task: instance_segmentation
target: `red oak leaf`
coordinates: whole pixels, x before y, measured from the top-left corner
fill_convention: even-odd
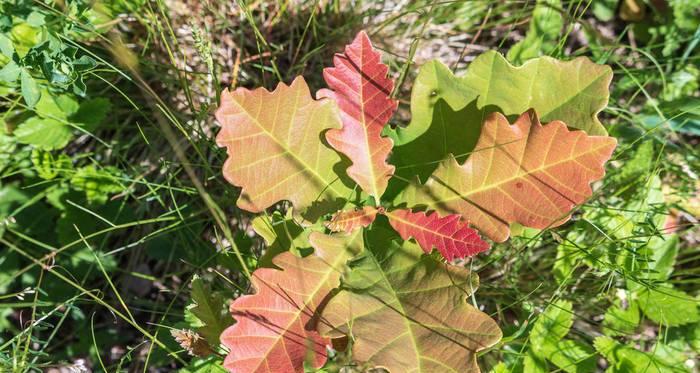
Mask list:
[[[349,233],[360,227],[368,227],[376,218],[377,213],[383,212],[383,208],[377,208],[370,206],[366,206],[361,209],[345,210],[339,211],[334,214],[331,219],[326,225],[327,228],[334,232],[344,232]]]
[[[381,136],[382,129],[396,110],[398,102],[389,97],[394,85],[393,80],[387,77],[388,67],[381,63],[379,52],[374,49],[366,33],[362,30],[350,45],[346,46],[345,53],[334,55],[334,67],[324,69],[324,78],[330,89],[323,89],[318,92],[318,97],[328,97],[336,101],[341,112],[342,129],[330,129],[325,136],[331,146],[348,157],[353,163],[347,170],[348,175],[365,191],[377,199],[382,195],[395,168],[385,162],[393,146],[393,140]]]
[[[222,333],[221,341],[230,351],[224,362],[224,367],[234,373],[304,372],[304,361],[316,368],[323,366],[327,359],[326,345],[330,345],[330,339],[320,336],[316,329],[316,312],[333,289],[339,286],[342,269],[348,259],[362,250],[362,235],[357,234],[334,237],[316,233],[309,237],[315,253],[301,259],[290,252],[285,252],[273,258],[273,264],[281,269],[259,268],[252,274],[251,282],[256,294],[238,297],[230,306],[231,313],[237,322]]]
[[[434,211],[427,214],[423,212],[413,212],[407,209],[402,209],[385,212],[390,223],[403,239],[414,238],[424,251],[428,254],[435,247],[446,260],[451,261],[455,258],[470,257],[489,248],[489,244],[481,239],[476,230],[469,228],[468,223],[461,221],[461,216],[454,214],[441,217]]]

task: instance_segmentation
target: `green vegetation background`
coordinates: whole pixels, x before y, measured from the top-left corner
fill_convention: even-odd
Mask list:
[[[396,94],[402,104],[391,125],[400,126],[408,123],[411,84],[419,65],[436,57],[458,74],[481,52],[496,49],[517,65],[543,54],[566,60],[582,55],[611,66],[615,72],[609,105],[600,118],[620,144],[594,197],[566,225],[544,233],[523,229],[517,237],[469,263],[482,279],[477,301],[500,322],[505,338],[479,358],[483,370],[497,372],[697,372],[700,332],[699,166],[700,130],[700,0],[363,1],[75,0],[1,0],[0,5],[0,291],[0,372],[51,371],[83,367],[91,371],[222,372],[216,334],[232,321],[226,312],[227,301],[246,291],[245,271],[253,271],[264,247],[263,239],[253,234],[251,216],[235,208],[237,190],[223,180],[220,170],[226,153],[212,142],[216,129],[213,116],[221,90],[230,85],[271,88],[302,73],[315,91],[323,85],[321,71],[360,28],[368,31],[400,84]],[[185,329],[199,332],[216,351],[209,357],[192,357],[170,334]],[[338,354],[324,370],[337,372],[349,357]],[[247,268],[242,268],[235,251],[243,254]],[[281,223],[284,215],[270,215],[268,220]]]

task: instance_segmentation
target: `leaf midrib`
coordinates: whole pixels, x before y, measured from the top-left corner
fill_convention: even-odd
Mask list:
[[[368,250],[367,254],[372,260],[382,277],[383,281],[386,281],[387,287],[391,292],[401,312],[401,318],[405,325],[415,351],[418,362],[420,368],[420,358],[422,355],[416,341],[413,331],[411,327],[411,322],[402,303],[397,291],[389,280],[386,276],[384,269],[378,261],[374,254]],[[381,351],[380,349],[371,355],[371,357],[375,356],[377,352]],[[382,309],[388,308],[385,305]]]

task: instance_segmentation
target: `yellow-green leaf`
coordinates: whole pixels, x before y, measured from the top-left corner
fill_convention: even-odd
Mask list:
[[[478,277],[462,267],[445,264],[428,255],[422,255],[421,247],[407,241],[400,247],[396,242],[396,233],[375,229],[368,234],[379,234],[380,238],[368,237],[365,254],[350,264],[352,269],[343,278],[343,290],[330,300],[323,312],[322,321],[319,327],[322,334],[335,338],[348,335],[353,339],[352,358],[367,365],[381,367],[393,372],[479,372],[475,353],[491,346],[501,339],[502,334],[496,322],[467,302],[467,298],[478,286]]]
[[[353,191],[336,174],[335,167],[340,170],[341,157],[322,140],[324,131],[340,127],[340,119],[335,103],[331,100],[314,100],[304,79],[298,76],[289,87],[281,82],[273,92],[261,88],[253,90],[242,88],[222,93],[221,105],[215,116],[222,127],[217,137],[217,144],[228,149],[228,157],[223,169],[224,176],[231,183],[243,189],[237,203],[240,208],[253,212],[260,212],[282,200],[289,200],[297,211],[308,220],[313,221],[322,213],[338,210]],[[315,208],[313,213],[308,210],[313,206],[323,206],[322,212]]]

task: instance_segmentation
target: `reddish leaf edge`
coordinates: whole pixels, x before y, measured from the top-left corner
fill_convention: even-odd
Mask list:
[[[442,216],[436,211],[414,211],[410,209],[396,209],[389,211],[382,207],[365,206],[361,208],[336,211],[325,225],[331,232],[340,233],[350,233],[360,228],[366,228],[376,220],[377,215],[383,215],[387,217],[392,228],[405,240],[414,239],[425,253],[431,253],[434,248],[449,262],[474,256],[489,249],[491,244],[482,239],[478,231],[470,226],[468,221],[458,214],[450,214]]]

